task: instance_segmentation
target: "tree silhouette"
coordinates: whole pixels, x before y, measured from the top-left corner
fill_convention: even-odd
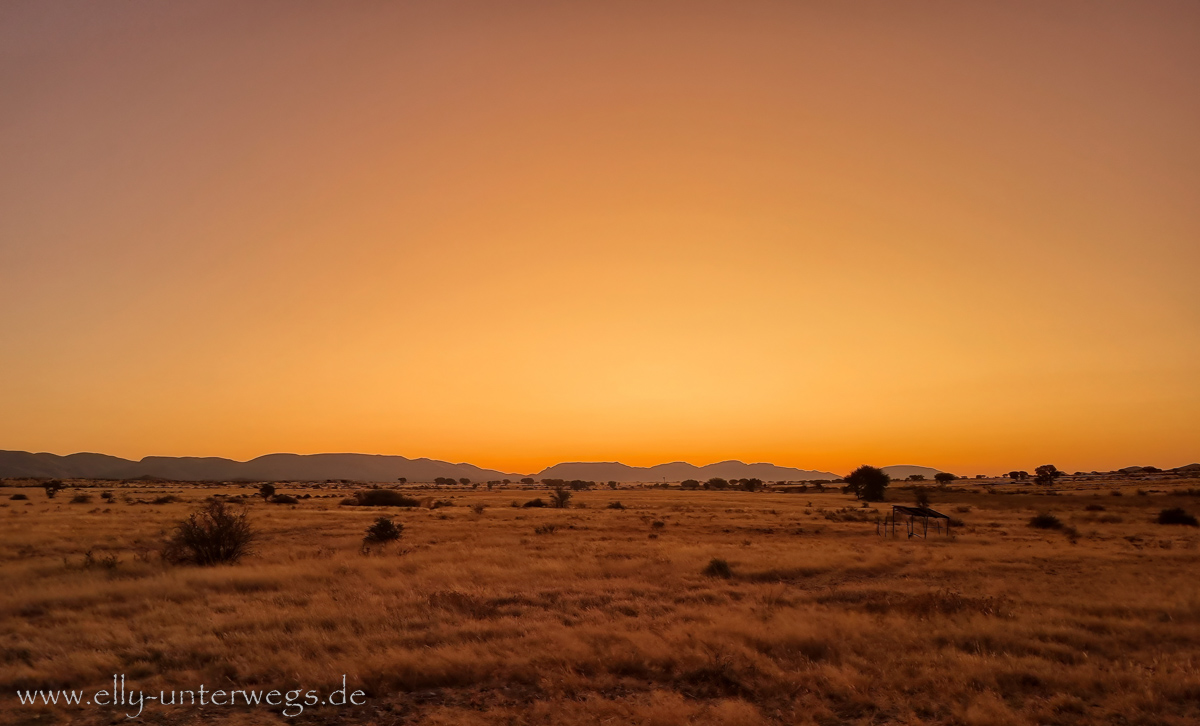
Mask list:
[[[845,478],[846,488],[859,499],[865,501],[883,501],[886,489],[890,483],[890,477],[887,473],[876,467],[865,465],[858,468]]]
[[[1037,467],[1035,471],[1035,483],[1039,485],[1046,486],[1053,484],[1056,479],[1064,475],[1064,472],[1058,470],[1056,465],[1048,464]]]

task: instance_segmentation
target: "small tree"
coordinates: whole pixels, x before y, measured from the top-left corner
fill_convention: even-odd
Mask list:
[[[912,474],[907,477],[908,481],[916,482],[925,481],[926,479],[925,475],[921,474]]]
[[[257,537],[244,508],[237,508],[218,499],[192,514],[177,525],[163,551],[164,559],[174,563],[189,563],[204,566],[235,562],[251,552],[252,545]]]
[[[725,479],[719,477],[715,477],[706,481],[703,485],[705,489],[712,490],[723,490],[728,488],[729,484]]]
[[[463,485],[464,486],[468,485],[472,482],[469,478],[463,477],[458,480],[459,484]]]
[[[47,498],[53,499],[63,488],[62,482],[58,480],[52,480],[47,482],[43,486]]]
[[[398,483],[402,484],[406,484],[407,482],[407,478],[405,477],[398,477],[397,479]]]
[[[1051,485],[1060,477],[1064,475],[1064,472],[1058,470],[1056,466],[1051,464],[1036,467],[1034,480],[1037,485],[1047,486]]]
[[[858,468],[845,478],[847,488],[859,499],[865,501],[883,501],[886,489],[890,483],[890,477],[887,473],[876,467],[864,465]]]
[[[563,486],[559,485],[553,491],[551,495],[551,503],[554,508],[565,508],[572,495],[571,491],[567,490]]]
[[[276,494],[276,489],[274,485],[268,482],[261,485],[258,491],[258,493],[264,500],[269,499]]]
[[[1027,471],[1019,470],[1015,470],[1008,473],[1008,477],[1016,481],[1023,481],[1028,479],[1030,475]]]
[[[915,505],[920,508],[927,508],[932,504],[930,494],[927,488],[922,486],[918,486],[913,489],[913,497]]]
[[[952,473],[940,472],[935,474],[934,478],[939,484],[944,485],[956,480],[958,477]]]
[[[700,481],[693,479],[689,479],[681,482],[680,485],[681,489],[688,490],[694,490],[700,488]]]
[[[742,479],[740,483],[742,490],[749,492],[754,492],[758,491],[762,488],[763,484],[762,480],[757,478],[748,478],[746,479]]]
[[[374,523],[367,528],[366,534],[363,539],[363,543],[366,545],[386,544],[399,539],[402,535],[403,525],[394,523],[389,517],[378,517]]]
[[[535,479],[531,477],[525,477],[520,480],[522,484],[528,485],[532,485],[535,483]]]

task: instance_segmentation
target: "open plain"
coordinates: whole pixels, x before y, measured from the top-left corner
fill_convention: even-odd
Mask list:
[[[1054,489],[970,480],[932,492],[933,507],[958,519],[951,535],[880,537],[876,521],[893,503],[908,504],[910,492],[893,484],[887,502],[864,505],[836,489],[798,493],[685,490],[626,486],[575,492],[566,509],[514,507],[548,492],[534,488],[404,488],[427,505],[410,509],[342,505],[361,484],[280,484],[298,504],[268,504],[248,485],[74,482],[51,500],[35,482],[10,481],[0,492],[0,722],[18,724],[125,723],[127,708],[95,705],[20,705],[17,690],[106,688],[117,673],[145,692],[193,688],[339,688],[342,678],[366,694],[363,706],[315,706],[292,718],[269,706],[144,706],[143,723],[560,724],[1060,724],[1115,723],[1179,725],[1200,723],[1200,530],[1155,522],[1164,507],[1197,511],[1196,480],[1167,481],[1094,479],[1064,483]],[[259,535],[253,554],[234,565],[201,568],[166,564],[157,551],[172,526],[215,495],[244,503]],[[364,549],[363,532],[381,515],[404,526],[399,542]],[[1039,512],[1058,516],[1062,529],[1032,529],[1028,521]]]

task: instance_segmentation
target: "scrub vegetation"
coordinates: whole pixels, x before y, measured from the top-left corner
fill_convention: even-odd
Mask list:
[[[145,690],[214,686],[335,689],[343,675],[369,695],[365,706],[312,708],[293,723],[393,724],[961,724],[965,726],[1114,723],[1179,725],[1200,723],[1200,531],[1185,523],[1200,507],[1188,494],[1133,481],[1056,482],[1053,492],[1030,483],[962,480],[921,494],[956,519],[953,536],[881,537],[875,523],[894,503],[910,504],[915,492],[893,482],[885,502],[862,501],[833,487],[818,493],[620,486],[618,506],[611,491],[551,492],[528,484],[481,489],[398,486],[376,494],[360,485],[279,483],[266,495],[257,486],[64,482],[65,497],[43,496],[40,482],[11,482],[0,498],[0,722],[18,724],[109,724],[125,718],[113,707],[19,706],[16,689],[105,687],[118,672]],[[178,724],[288,723],[269,708],[190,709],[147,706],[143,722]],[[204,546],[203,534],[215,531],[234,538],[215,550]],[[102,490],[114,495],[94,504],[73,501]],[[551,506],[520,506],[539,498]]]

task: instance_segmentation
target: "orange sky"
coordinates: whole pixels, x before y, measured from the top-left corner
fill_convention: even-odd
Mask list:
[[[5,3],[0,20],[0,449],[248,457],[271,452],[351,451],[433,457],[525,472],[562,460],[618,460],[633,464],[736,458],[843,472],[860,463],[919,463],[968,474],[1055,463],[1066,470],[1192,463],[1200,450],[1200,6],[1193,2],[684,3]]]

